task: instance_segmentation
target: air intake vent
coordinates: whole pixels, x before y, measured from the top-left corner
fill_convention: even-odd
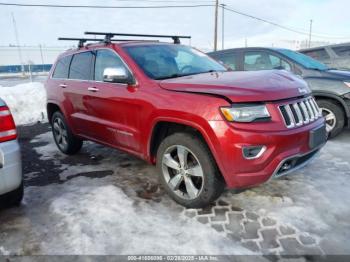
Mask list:
[[[321,112],[315,101],[313,97],[310,97],[294,103],[282,105],[279,108],[284,120],[284,122],[287,128],[292,128],[301,126],[307,124],[316,120],[322,116]]]

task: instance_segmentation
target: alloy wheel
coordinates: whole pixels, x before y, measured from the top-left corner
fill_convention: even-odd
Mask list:
[[[330,110],[326,108],[321,108],[321,110],[322,114],[326,121],[326,130],[328,133],[332,131],[336,125],[336,121],[337,122],[335,114]]]
[[[165,152],[162,159],[162,167],[163,175],[168,186],[175,194],[181,198],[188,200],[192,200],[198,197],[203,189],[204,181],[204,176],[202,167],[200,163],[195,155],[191,150],[184,146],[180,145],[175,145],[168,148]]]
[[[53,126],[53,128],[55,139],[58,145],[61,149],[65,149],[67,147],[68,141],[68,135],[67,130],[64,123],[63,122],[60,118],[56,118],[54,121]]]

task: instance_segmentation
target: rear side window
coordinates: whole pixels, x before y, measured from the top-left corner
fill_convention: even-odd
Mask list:
[[[66,79],[68,78],[69,68],[70,63],[72,58],[72,56],[66,56],[62,58],[58,60],[58,61],[56,64],[55,71],[54,69],[53,76],[51,77],[56,78]]]
[[[315,50],[312,50],[303,52],[304,54],[309,56],[317,60],[325,60],[330,58],[328,54],[325,49],[319,49]]]
[[[221,62],[231,69],[234,70],[238,70],[238,58],[237,54],[233,53],[225,53],[221,54],[213,55],[213,57],[217,60]]]
[[[82,52],[84,53],[79,53],[74,55],[71,63],[69,74],[69,78],[71,79],[88,80],[92,80],[92,70],[93,54],[90,52]]]
[[[126,68],[120,57],[111,51],[107,50],[98,50],[97,53],[95,65],[95,80],[98,81],[103,81],[103,73],[106,68],[115,68],[122,67]]]

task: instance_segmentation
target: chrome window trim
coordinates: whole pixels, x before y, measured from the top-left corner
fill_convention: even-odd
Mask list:
[[[74,55],[77,54],[87,52],[91,52],[101,50],[108,50],[115,54],[118,58],[119,57],[122,62],[125,66],[128,71],[135,81],[135,83],[131,86],[136,86],[138,85],[138,81],[134,74],[130,68],[127,64],[122,58],[114,49],[105,47],[100,48],[96,47],[98,48],[95,48],[87,50],[80,50],[71,54],[64,55],[58,59],[61,59],[68,56],[72,56],[71,62],[72,60]],[[80,79],[64,78],[53,78],[52,76],[57,64],[57,61],[54,66],[53,71],[49,78],[51,81],[51,79],[56,80],[75,81],[91,82],[98,83],[118,84],[119,85],[127,86],[129,84],[121,83],[112,83],[101,81],[97,81],[93,79],[91,80]],[[94,64],[94,68],[95,70],[95,66]],[[92,73],[95,74],[95,72]]]

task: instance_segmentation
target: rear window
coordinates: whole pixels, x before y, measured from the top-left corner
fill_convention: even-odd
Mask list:
[[[56,64],[55,71],[54,69],[53,76],[51,77],[56,78],[61,78],[65,79],[68,78],[69,67],[72,56],[66,56],[62,58],[58,60],[58,61]]]
[[[79,53],[74,55],[71,63],[69,74],[69,78],[71,79],[88,80],[92,80],[92,70],[93,54],[90,52],[82,52],[84,53]]]

